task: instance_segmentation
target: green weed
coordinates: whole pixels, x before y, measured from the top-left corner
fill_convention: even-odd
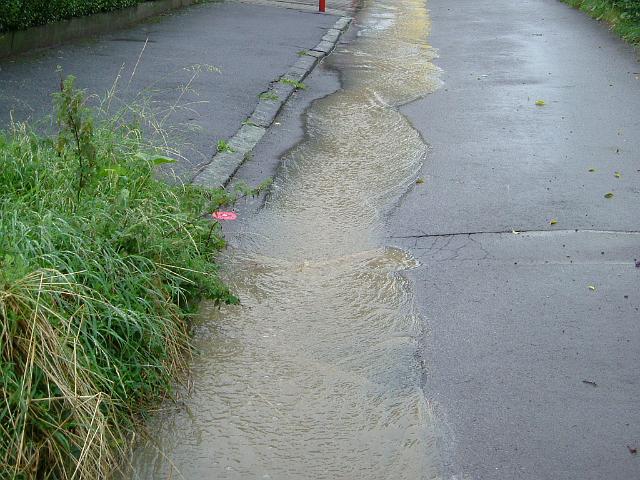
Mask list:
[[[304,83],[294,80],[286,78],[282,78],[281,80],[280,78],[280,83],[293,86],[296,89],[304,89],[307,87]]]
[[[217,142],[217,152],[220,153],[228,152],[229,153],[235,153],[235,148],[231,147],[227,140],[222,139]]]
[[[640,2],[637,0],[562,0],[566,3],[587,13],[594,18],[605,21],[611,25],[612,29],[628,42],[640,47]]]
[[[23,125],[14,125],[12,131],[0,133],[0,347],[0,470],[5,478],[32,479],[104,479],[125,457],[127,442],[138,418],[154,403],[171,392],[172,382],[188,363],[190,348],[189,316],[203,296],[224,304],[239,302],[217,276],[216,253],[225,246],[218,223],[207,220],[203,215],[254,191],[246,186],[231,192],[187,185],[170,186],[155,179],[157,166],[174,161],[156,151],[142,148],[140,129],[117,121],[95,121],[86,106],[83,93],[73,89],[73,79],[66,79],[56,100],[60,133],[55,139],[40,138]]]
[[[279,98],[275,93],[271,92],[264,92],[260,94],[259,97],[262,100],[268,100],[277,101],[280,99]]]

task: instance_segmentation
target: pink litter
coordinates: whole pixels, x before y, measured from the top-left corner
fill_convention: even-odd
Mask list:
[[[212,217],[217,220],[236,220],[238,215],[234,212],[217,211],[212,213]]]

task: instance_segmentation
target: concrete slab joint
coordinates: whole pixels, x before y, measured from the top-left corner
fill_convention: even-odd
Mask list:
[[[342,35],[352,21],[352,17],[341,17],[326,33],[319,44],[299,58],[280,79],[272,84],[268,91],[263,93],[254,111],[247,121],[228,142],[235,151],[214,154],[210,163],[203,167],[192,179],[192,184],[213,188],[226,186],[274,121],[279,112],[297,88],[293,85],[279,81],[285,79],[302,82],[319,62],[323,58],[331,53]]]

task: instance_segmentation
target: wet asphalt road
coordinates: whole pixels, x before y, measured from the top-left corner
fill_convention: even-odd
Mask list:
[[[432,148],[421,173],[426,182],[415,186],[388,218],[389,243],[409,249],[423,265],[409,275],[415,280],[419,306],[428,331],[424,339],[426,396],[432,401],[440,433],[444,478],[468,479],[640,479],[640,458],[628,449],[640,447],[640,371],[640,270],[633,261],[640,258],[640,234],[640,212],[640,64],[635,53],[601,24],[555,0],[510,1],[506,0],[429,0],[432,20],[431,44],[439,50],[444,86],[433,94],[402,109]]]
[[[154,144],[166,140],[168,146],[178,148],[183,157],[174,170],[183,181],[189,179],[199,166],[210,161],[218,140],[229,138],[253,111],[258,101],[258,94],[268,89],[269,83],[278,79],[298,59],[297,52],[315,46],[329,27],[335,22],[337,16],[264,5],[216,2],[188,7],[150,20],[134,27],[96,38],[44,50],[12,59],[0,59],[0,128],[4,128],[11,119],[36,123],[46,130],[51,121],[41,120],[52,112],[51,94],[59,85],[58,65],[65,73],[77,76],[77,85],[96,96],[92,104],[97,105],[119,76],[115,97],[109,111],[114,114],[128,103],[137,111],[143,113],[146,123],[160,124],[162,132],[154,136]],[[151,135],[155,130],[150,126],[146,131]]]
[[[507,1],[429,0],[432,19],[431,44],[438,49],[444,84],[435,94],[401,108],[432,148],[419,175],[426,181],[413,187],[387,217],[387,244],[408,249],[422,264],[408,274],[415,282],[417,305],[427,330],[423,339],[425,395],[433,407],[444,479],[572,479],[639,479],[640,458],[628,449],[640,447],[640,373],[640,270],[634,264],[640,253],[640,217],[640,72],[635,53],[602,25],[555,0]],[[304,82],[310,87],[288,106],[256,150],[254,161],[244,165],[238,176],[255,182],[273,173],[279,157],[303,135],[301,115],[309,102],[338,88],[334,74],[321,68]]]
[[[408,249],[422,264],[408,275],[415,281],[417,303],[427,330],[423,343],[425,371],[423,388],[434,409],[444,479],[639,479],[640,455],[632,455],[627,447],[640,448],[640,376],[637,369],[640,356],[640,269],[634,266],[640,250],[640,218],[640,66],[635,53],[600,24],[554,0],[429,0],[432,22],[431,44],[439,50],[444,85],[435,93],[402,109],[432,148],[420,174],[426,181],[414,187],[388,215],[388,244]],[[180,19],[166,48],[155,52],[168,63],[161,72],[141,62],[140,85],[196,62],[217,64],[232,80],[221,86],[209,80],[219,74],[201,77],[200,96],[215,104],[197,113],[208,134],[195,141],[206,157],[216,138],[230,136],[253,107],[255,93],[264,89],[263,84],[286,70],[297,50],[308,47],[322,35],[317,15],[286,11],[295,20],[284,26],[287,17],[265,6],[264,15],[241,17],[257,27],[265,18],[272,27],[257,34],[266,35],[276,28],[290,40],[276,45],[284,56],[266,61],[262,50],[276,41],[272,39],[241,47],[243,29],[212,17],[220,26],[207,34],[236,39],[222,44],[237,51],[238,64],[222,65],[210,48],[212,37],[192,46],[183,33],[205,19],[203,15]],[[114,53],[136,59],[149,25],[98,44],[59,48],[60,54],[1,67],[3,114],[9,92],[39,91],[15,109],[30,115],[48,109],[48,92],[55,87],[54,65],[62,62],[67,72],[77,72],[82,86],[96,81],[101,92],[109,86],[123,61]],[[319,69],[305,82],[310,88],[298,93],[238,175],[255,183],[272,174],[282,153],[303,136],[301,114],[310,101],[339,87],[335,74]],[[81,61],[100,47],[110,51],[103,69]],[[163,83],[165,93],[184,83],[185,76]],[[221,3],[211,8],[240,10],[249,6]],[[241,107],[225,107],[227,101]]]

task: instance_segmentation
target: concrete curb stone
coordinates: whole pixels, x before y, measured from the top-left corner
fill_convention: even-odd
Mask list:
[[[320,57],[306,55],[301,57],[297,60],[293,66],[295,68],[302,69],[300,70],[310,71],[314,68],[316,63],[318,62]]]
[[[325,53],[312,50],[310,50],[306,52],[306,55],[311,56],[318,58],[321,58],[325,55],[323,54]]]
[[[336,43],[342,32],[341,30],[333,29],[333,28],[328,30],[326,34],[322,37],[322,40],[325,41]]]
[[[332,51],[335,45],[335,43],[326,40],[322,40],[313,50],[324,53],[327,55]]]
[[[302,81],[307,75],[307,70],[293,66],[287,72],[283,77],[284,78],[290,79],[296,81]]]
[[[210,163],[197,172],[190,182],[194,184],[212,188],[225,187],[261,139],[273,122],[277,115],[296,89],[293,85],[277,81],[272,83],[265,96],[274,95],[278,98],[261,98],[249,119],[228,142],[234,151],[214,154]],[[341,35],[348,27],[352,21],[352,17],[340,17],[322,38],[321,42],[298,59],[280,79],[289,79],[300,82],[313,70],[320,60],[331,53],[335,47]]]
[[[344,16],[339,19],[336,22],[333,28],[338,30],[345,31],[352,21],[352,17],[351,17]]]
[[[249,122],[255,125],[265,128],[270,126],[281,107],[283,102],[280,99],[276,100],[261,99],[253,113],[249,118]]]

